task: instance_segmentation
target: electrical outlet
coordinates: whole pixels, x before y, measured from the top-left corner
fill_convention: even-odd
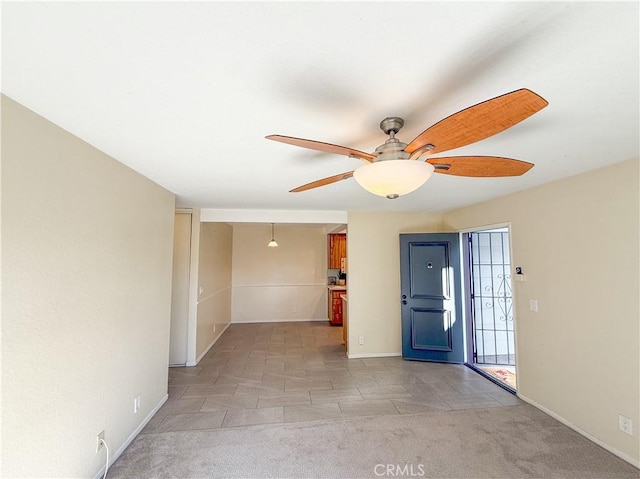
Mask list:
[[[359,345],[363,345],[365,344],[365,340],[364,336],[359,336],[358,341]]]
[[[134,400],[134,413],[136,413],[138,412],[140,408],[141,402],[140,396],[138,395]]]
[[[530,302],[530,311],[537,312],[538,310],[538,301],[534,299],[531,299]]]
[[[633,428],[632,421],[630,418],[620,415],[619,416],[619,429],[630,436],[633,436]]]
[[[96,451],[96,453],[100,451],[103,447],[104,446],[103,442],[105,435],[105,431],[101,431],[97,436]]]

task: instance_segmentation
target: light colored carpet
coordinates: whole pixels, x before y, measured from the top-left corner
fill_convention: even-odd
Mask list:
[[[525,404],[511,407],[440,411],[417,415],[398,415],[215,429],[210,430],[143,434],[137,437],[109,472],[109,478],[353,478],[398,477],[461,478],[558,478],[567,479],[640,478],[640,471],[591,442],[537,409]]]

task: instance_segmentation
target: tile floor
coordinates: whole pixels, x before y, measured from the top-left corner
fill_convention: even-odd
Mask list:
[[[447,410],[509,406],[523,404],[518,398],[464,366],[422,362],[404,361],[400,357],[357,359],[347,359],[342,341],[342,328],[330,326],[328,322],[298,322],[286,323],[232,324],[196,367],[169,369],[169,399],[147,425],[141,434],[234,427],[252,425],[347,418],[351,417],[426,413]]]

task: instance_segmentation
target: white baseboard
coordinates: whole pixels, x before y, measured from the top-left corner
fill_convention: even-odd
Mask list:
[[[629,463],[635,467],[640,469],[640,461],[617,449],[609,445],[587,432],[576,426],[561,416],[527,397],[520,394],[516,395],[524,401],[542,411],[578,433],[596,444]]]
[[[196,362],[187,362],[185,366],[189,367],[196,366],[209,351],[214,345],[226,330],[229,326],[232,323],[226,323],[226,324],[221,332],[216,337],[207,347],[204,351],[195,361]]]
[[[398,353],[373,353],[353,354],[349,354],[346,356],[350,359],[372,358],[389,357],[397,357],[401,356],[401,352],[396,352]]]
[[[109,461],[108,466],[111,466],[121,455],[147,424],[164,404],[168,398],[168,394],[166,394],[155,407],[125,441],[117,451],[113,455],[109,457]],[[104,476],[105,466],[103,466],[94,477],[94,479],[100,479]]]
[[[249,320],[244,321],[232,320],[230,324],[244,324],[263,323],[267,323],[296,322],[322,322],[324,321],[329,322],[329,318],[319,318],[321,319],[316,318],[308,319],[304,318],[300,319],[297,318],[293,319],[271,319]]]

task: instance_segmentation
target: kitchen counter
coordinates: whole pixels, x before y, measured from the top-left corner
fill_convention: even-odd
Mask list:
[[[329,285],[327,286],[330,291],[346,291],[347,289],[346,285]]]

